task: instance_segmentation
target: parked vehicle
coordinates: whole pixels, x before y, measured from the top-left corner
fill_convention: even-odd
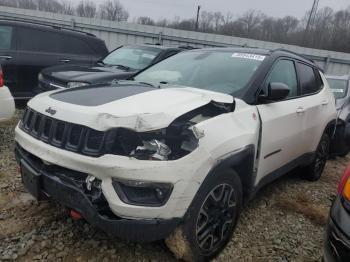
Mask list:
[[[139,71],[149,66],[178,53],[184,50],[184,48],[178,48],[155,45],[129,45],[119,47],[93,65],[70,65],[56,66],[44,69],[39,76],[39,85],[37,91],[39,93],[61,88],[68,88],[82,86],[92,84],[106,83],[115,80],[127,79],[134,75]]]
[[[293,53],[280,50],[273,51],[241,48],[217,48],[183,52],[160,62],[135,76],[133,81],[126,81],[48,92],[37,96],[31,100],[22,120],[16,128],[16,154],[25,187],[38,199],[48,196],[68,207],[75,215],[79,214],[88,221],[111,235],[133,241],[153,241],[166,238],[170,248],[182,259],[207,260],[217,255],[225,246],[233,234],[243,202],[249,200],[263,186],[295,168],[300,166],[303,178],[313,181],[321,177],[329,152],[330,138],[334,132],[336,119],[335,99],[322,72],[313,62]],[[181,242],[181,250],[174,248]]]
[[[338,194],[333,202],[327,226],[326,233],[326,238],[324,248],[324,262],[345,262],[350,261],[350,194],[350,161],[346,169],[338,187]]]
[[[15,105],[14,100],[7,86],[4,85],[4,77],[2,69],[0,64],[0,122],[7,120],[8,120],[13,116],[15,109]]]
[[[91,63],[96,61],[108,53],[105,43],[93,35],[86,33],[56,27],[37,24],[6,20],[0,20],[0,59],[6,60],[2,62],[5,79],[5,83],[10,89],[12,94],[16,100],[27,100],[35,95],[33,91],[38,85],[38,74],[43,68],[59,64],[66,64],[82,62],[87,63]]]
[[[336,101],[336,106],[338,114],[338,121],[337,128],[334,140],[334,143],[332,143],[332,147],[334,147],[334,152],[339,156],[343,156],[347,155],[350,151],[350,102],[349,75],[341,76],[332,76],[328,75],[330,76],[326,76],[330,87],[335,97]]]

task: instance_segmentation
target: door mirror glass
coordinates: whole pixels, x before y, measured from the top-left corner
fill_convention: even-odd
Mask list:
[[[278,82],[271,82],[273,83],[269,83],[267,90],[267,94],[263,94],[259,96],[260,100],[268,102],[269,101],[277,101],[282,100],[288,97],[289,93],[290,93],[290,89],[286,84]]]

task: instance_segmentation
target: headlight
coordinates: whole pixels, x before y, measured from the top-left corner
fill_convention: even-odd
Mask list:
[[[138,146],[136,149],[132,154],[136,156],[147,155],[148,155],[150,160],[168,160],[168,157],[171,153],[171,149],[164,143],[158,140],[154,139],[150,141],[142,141],[143,145],[144,146]]]
[[[68,88],[72,88],[84,86],[88,85],[90,83],[80,82],[68,82],[67,86]]]
[[[148,132],[138,132],[122,128],[119,128],[110,133],[106,138],[105,145],[106,152],[110,154],[120,155],[132,157],[141,160],[147,160],[160,161],[175,160],[181,158],[195,150],[198,146],[198,139],[193,130],[186,125],[175,128],[172,127]]]
[[[44,80],[43,74],[41,73],[39,73],[38,77],[38,81],[41,82]]]

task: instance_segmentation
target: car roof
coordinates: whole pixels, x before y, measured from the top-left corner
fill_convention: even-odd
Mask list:
[[[45,30],[58,32],[57,31],[63,32],[67,34],[72,34],[81,36],[89,38],[97,39],[97,37],[93,34],[73,29],[57,26],[53,25],[41,24],[43,23],[30,22],[8,19],[2,19],[4,18],[0,19],[0,23],[4,23],[9,25],[30,27],[35,28],[43,29]]]

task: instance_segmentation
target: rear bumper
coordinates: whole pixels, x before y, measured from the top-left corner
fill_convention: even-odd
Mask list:
[[[341,197],[337,197],[333,204],[331,211],[330,218],[327,226],[326,233],[326,239],[324,247],[324,262],[343,262],[350,261],[350,237],[349,233],[350,215],[343,206]]]
[[[39,164],[17,145],[15,151],[17,162],[23,166],[24,164],[40,176],[40,197],[48,197],[71,209],[78,211],[88,222],[106,232],[109,236],[137,242],[150,242],[166,238],[176,227],[182,220],[178,218],[168,219],[123,219],[113,214],[109,208],[108,204],[103,195],[101,189],[93,192],[88,192],[81,182],[85,180],[85,174],[55,166],[47,166],[44,164]]]

